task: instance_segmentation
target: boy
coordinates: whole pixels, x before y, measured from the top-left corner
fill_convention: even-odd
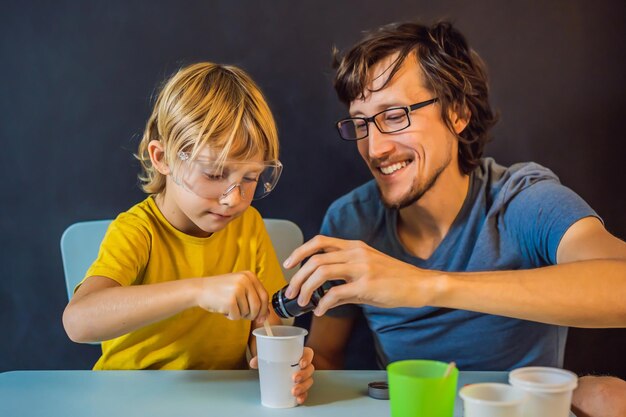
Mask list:
[[[266,319],[274,325],[281,321],[268,306],[268,296],[285,284],[279,264],[260,215],[250,204],[253,199],[263,198],[274,188],[283,168],[278,159],[278,139],[273,117],[260,91],[248,75],[238,68],[207,63],[199,63],[181,69],[163,86],[147,124],[137,155],[143,169],[140,179],[148,198],[117,217],[110,226],[102,243],[98,257],[75,292],[63,315],[64,326],[69,337],[75,342],[102,341],[102,355],[93,369],[241,369],[246,367],[246,346],[255,355],[256,350],[251,331]],[[307,348],[301,361],[301,371],[295,374],[294,394],[302,404],[312,383],[312,350]]]

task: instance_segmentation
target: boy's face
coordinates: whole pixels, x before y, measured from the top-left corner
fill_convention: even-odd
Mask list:
[[[378,185],[384,203],[390,207],[402,208],[412,204],[433,187],[444,171],[451,168],[458,169],[458,145],[456,137],[448,128],[442,119],[440,104],[435,103],[413,111],[409,114],[410,127],[394,133],[381,133],[373,123],[369,124],[369,136],[357,142],[358,150],[372,173]],[[372,81],[369,86],[374,92],[366,92],[364,100],[357,99],[350,104],[349,110],[351,117],[369,117],[386,109],[401,106],[407,106],[434,98],[434,94],[423,85],[421,69],[414,55],[409,55],[397,72],[384,89],[377,91],[386,81],[389,68],[398,56],[392,55],[372,66]]]
[[[212,156],[208,149],[202,149],[195,161],[182,161],[174,174],[167,176],[165,192],[161,195],[160,208],[169,222],[179,230],[190,235],[204,237],[223,229],[228,223],[241,215],[251,204],[262,158],[260,157],[233,164],[225,164],[222,170],[215,168],[215,164],[211,164]]]

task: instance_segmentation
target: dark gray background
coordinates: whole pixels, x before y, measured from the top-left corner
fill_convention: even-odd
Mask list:
[[[179,66],[204,59],[238,65],[248,71],[263,89],[278,121],[285,172],[271,197],[255,204],[265,217],[287,218],[299,223],[307,239],[317,232],[325,209],[331,201],[370,177],[353,146],[338,140],[332,122],[345,114],[331,87],[330,51],[333,44],[344,50],[360,38],[360,32],[390,22],[418,18],[428,22],[441,18],[452,18],[489,65],[494,105],[503,115],[486,153],[504,164],[532,160],[548,166],[597,210],[612,233],[626,239],[624,146],[626,2],[620,1],[292,1],[118,1],[54,2],[4,1],[0,18],[0,126],[2,179],[0,183],[0,327],[4,336],[0,344],[0,371],[15,369],[67,369],[91,367],[98,348],[70,343],[62,329],[61,316],[66,300],[58,240],[66,227],[77,221],[112,217],[144,198],[136,183],[137,166],[132,157],[150,109],[150,97],[156,85]],[[608,372],[626,377],[625,330],[573,330],[569,342],[565,366],[580,372]]]

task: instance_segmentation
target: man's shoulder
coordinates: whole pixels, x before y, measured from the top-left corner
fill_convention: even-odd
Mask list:
[[[373,239],[373,236],[378,235],[384,226],[385,218],[385,208],[381,200],[375,181],[371,180],[341,197],[331,204],[327,212],[321,227],[321,233],[327,235],[346,239],[361,240],[369,242]]]
[[[328,210],[328,215],[344,215],[347,213],[371,214],[378,213],[384,209],[376,184],[375,180],[370,180],[335,200],[330,206]]]
[[[484,158],[474,173],[475,177],[489,194],[494,202],[499,200],[504,203],[513,198],[521,192],[529,188],[546,181],[555,184],[560,184],[558,177],[549,169],[535,162],[526,162],[516,163],[507,167],[497,164],[493,158]]]
[[[521,162],[513,164],[509,166],[504,166],[499,164],[492,158],[483,158],[480,164],[477,168],[477,173],[483,177],[487,177],[494,183],[518,182],[525,179],[550,179],[558,181],[558,177],[549,169],[535,162]]]

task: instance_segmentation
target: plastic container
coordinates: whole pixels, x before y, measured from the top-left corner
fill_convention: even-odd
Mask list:
[[[507,384],[497,383],[480,383],[464,386],[459,393],[464,402],[464,417],[522,417],[522,406],[526,395],[524,391],[519,388]]]
[[[509,375],[509,380],[510,384],[525,391],[527,395],[523,405],[522,417],[529,417],[548,416],[553,417],[569,417],[573,390],[577,387],[577,383],[578,377],[573,373],[569,371],[557,368],[545,367],[526,367],[511,371]]]

